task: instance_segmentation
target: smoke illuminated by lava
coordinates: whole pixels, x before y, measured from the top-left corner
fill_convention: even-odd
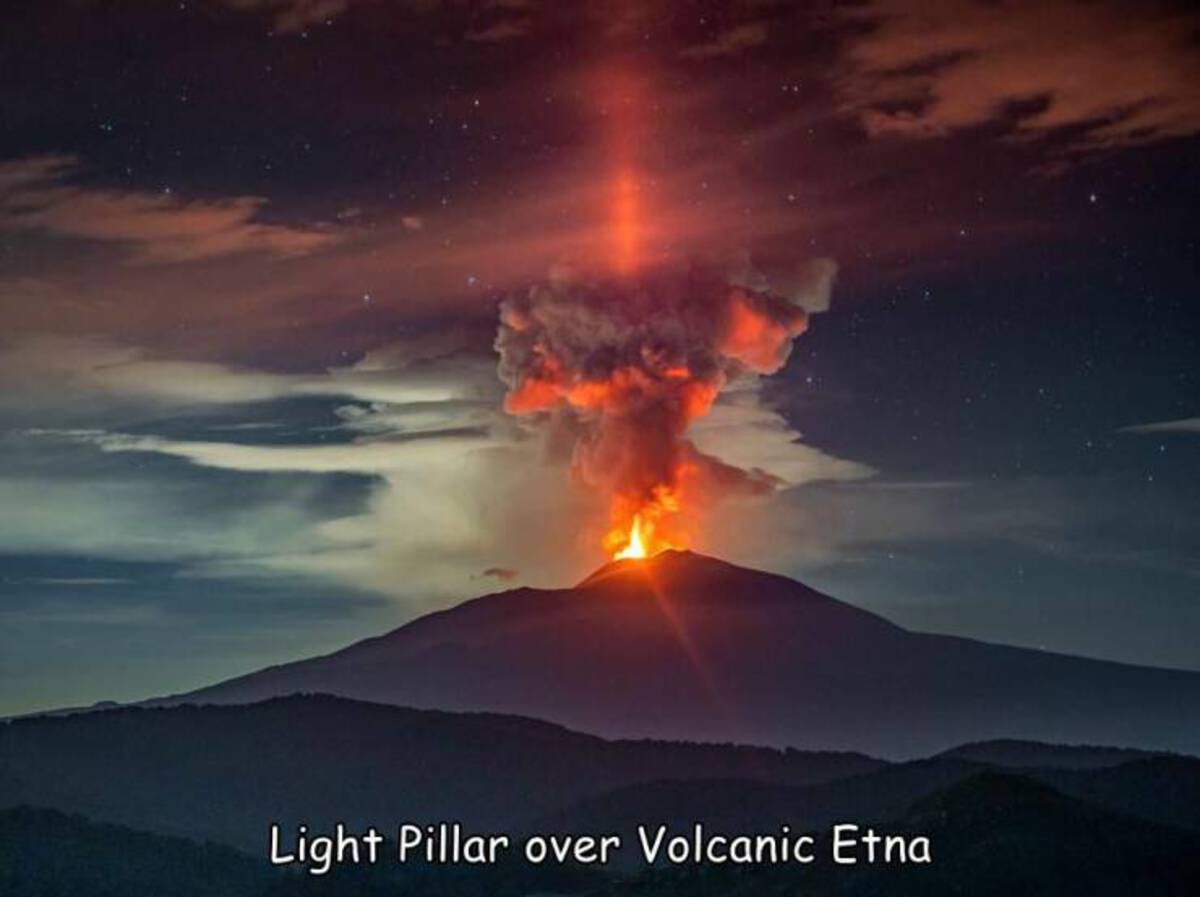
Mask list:
[[[708,412],[720,391],[734,378],[747,373],[771,374],[785,364],[793,339],[807,327],[807,314],[802,306],[772,293],[735,285],[711,269],[695,266],[684,270],[663,269],[626,276],[585,277],[564,272],[502,302],[499,336],[500,372],[508,387],[504,408],[514,415],[540,415],[555,440],[568,440],[575,475],[608,497],[610,521],[603,547],[612,557],[651,555],[666,548],[690,545],[703,510],[725,495],[769,493],[780,484],[770,474],[740,469],[699,451],[686,435],[690,423]]]

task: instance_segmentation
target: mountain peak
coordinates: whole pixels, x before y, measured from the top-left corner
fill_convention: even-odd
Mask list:
[[[691,571],[696,575],[722,568],[732,568],[736,566],[719,559],[684,549],[666,549],[647,558],[614,560],[604,564],[581,581],[575,588],[583,588],[618,577],[650,576],[667,572]]]
[[[574,603],[581,600],[595,603],[602,610],[607,605],[617,606],[631,602],[636,606],[651,597],[661,608],[671,611],[706,608],[713,612],[766,622],[782,635],[778,627],[791,628],[794,613],[819,613],[823,616],[843,620],[850,617],[863,626],[895,628],[893,624],[869,612],[829,597],[790,577],[742,566],[714,557],[687,550],[668,549],[644,559],[621,559],[604,564],[572,589],[550,592]]]
[[[424,708],[511,713],[545,719],[583,731],[618,737],[735,742],[865,751],[887,756],[908,756],[1001,737],[1195,750],[1200,727],[1179,725],[1200,702],[1200,674],[1142,669],[908,631],[866,610],[838,601],[786,576],[740,566],[690,551],[670,550],[645,559],[606,563],[572,589],[524,588],[482,596],[330,654],[260,671],[167,701],[237,703],[302,692],[324,692],[354,699]]]

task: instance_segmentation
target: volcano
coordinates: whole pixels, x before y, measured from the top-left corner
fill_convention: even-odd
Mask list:
[[[381,636],[361,641],[335,653],[269,668],[187,694],[158,699],[149,704],[244,703],[298,693],[324,693],[367,701],[441,710],[480,710],[537,717],[603,736],[726,742],[861,751],[898,758],[922,755],[967,742],[999,738],[1101,744],[1200,753],[1200,673],[1140,667],[910,631],[789,579],[684,551],[665,551],[651,559],[611,562],[573,588],[550,590],[523,588],[492,594],[422,617]]]

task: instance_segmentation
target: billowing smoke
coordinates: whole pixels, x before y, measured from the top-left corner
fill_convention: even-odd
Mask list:
[[[808,307],[821,311],[826,304],[834,265],[822,259],[791,278],[787,296],[771,291],[764,276],[744,269],[732,278],[705,267],[644,273],[636,277],[590,278],[564,271],[503,302],[496,347],[500,355],[500,375],[508,387],[504,408],[515,415],[538,415],[547,423],[551,439],[567,446],[575,475],[609,497],[611,516],[605,546],[612,554],[626,548],[635,522],[648,551],[689,545],[701,510],[725,495],[764,493],[776,488],[779,482],[762,471],[738,469],[698,450],[686,436],[690,422],[707,413],[723,387],[743,374],[773,374],[786,363],[794,339],[808,327]]]

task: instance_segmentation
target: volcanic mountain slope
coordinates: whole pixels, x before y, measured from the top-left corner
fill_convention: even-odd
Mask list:
[[[669,551],[648,560],[610,563],[574,588],[558,590],[519,589],[475,599],[326,656],[285,664],[155,703],[242,703],[304,691],[424,708],[494,711],[538,717],[606,736],[737,742],[860,751],[894,758],[927,754],[966,742],[1006,738],[1200,752],[1200,673],[1145,668],[909,631],[784,577],[739,567],[694,553]]]

